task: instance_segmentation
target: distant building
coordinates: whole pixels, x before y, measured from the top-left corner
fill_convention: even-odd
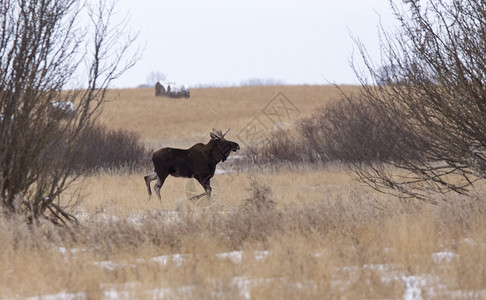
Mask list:
[[[190,96],[190,91],[186,86],[182,85],[178,85],[174,83],[170,82],[157,82],[155,86],[155,96],[162,96],[174,98],[189,98]]]

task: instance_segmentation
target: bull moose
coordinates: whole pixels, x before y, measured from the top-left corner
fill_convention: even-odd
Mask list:
[[[194,178],[201,184],[206,192],[192,198],[199,198],[206,195],[210,198],[211,192],[210,179],[214,176],[215,170],[218,163],[227,159],[231,152],[235,152],[241,148],[237,143],[225,139],[225,135],[228,133],[229,129],[223,134],[220,130],[213,129],[210,135],[211,140],[206,144],[198,143],[188,149],[163,148],[155,152],[152,157],[155,170],[156,171],[144,177],[146,184],[149,196],[152,195],[150,184],[152,180],[157,180],[154,186],[155,192],[160,200],[161,199],[160,192],[162,186],[169,174],[175,177]]]

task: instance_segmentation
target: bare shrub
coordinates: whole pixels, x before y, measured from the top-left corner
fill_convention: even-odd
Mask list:
[[[486,14],[478,13],[486,10],[484,1],[473,0],[469,1],[428,0],[424,1],[407,1],[403,7],[392,3],[392,7],[401,26],[394,32],[387,32],[383,28],[381,45],[383,56],[380,63],[375,63],[367,54],[365,47],[357,41],[367,74],[362,75],[355,66],[356,73],[362,84],[360,94],[345,96],[310,118],[300,122],[298,138],[289,135],[270,140],[259,152],[252,157],[253,161],[275,163],[297,161],[316,163],[339,160],[349,163],[361,180],[380,191],[394,194],[404,198],[417,198],[434,203],[433,194],[453,192],[460,194],[468,194],[476,182],[486,177],[486,136],[484,132],[486,116],[485,76],[486,64],[484,57],[486,47],[484,29]]]
[[[299,120],[295,134],[290,131],[280,130],[273,132],[266,143],[259,149],[247,155],[254,163],[262,165],[271,164],[295,164],[308,163],[318,165],[333,162],[341,162],[360,165],[364,163],[383,163],[402,159],[412,160],[421,155],[419,151],[411,151],[409,144],[415,142],[408,132],[402,130],[399,123],[391,125],[386,122],[386,118],[372,106],[362,99],[360,95],[344,96],[335,100],[310,117]]]
[[[249,240],[264,241],[273,233],[282,229],[282,216],[279,210],[277,210],[276,203],[271,192],[270,187],[257,181],[254,177],[249,188],[250,195],[238,208],[231,213],[231,217],[227,225],[230,230],[230,238],[233,247],[240,247],[242,243]]]
[[[299,124],[300,135],[304,137],[304,143],[308,148],[310,162],[320,160],[324,162],[333,161],[340,161],[350,163],[373,162],[386,162],[398,158],[397,153],[403,151],[407,137],[400,127],[388,127],[381,114],[365,102],[358,96],[348,96],[334,101],[310,118],[302,120]]]
[[[150,159],[149,158],[150,154],[141,141],[138,134],[122,130],[109,130],[103,126],[99,125],[91,128],[84,133],[80,140],[79,154],[77,158],[76,165],[79,171],[86,172],[92,172],[101,169],[111,169],[128,168],[128,170],[133,170],[145,168],[149,166]]]
[[[240,208],[240,209],[244,211],[255,212],[263,212],[274,211],[276,208],[276,203],[273,197],[270,187],[260,182],[256,179],[252,177],[249,190],[250,193],[249,198],[246,199]]]
[[[246,157],[248,161],[246,163],[261,165],[269,165],[282,163],[291,164],[297,164],[306,160],[301,151],[301,144],[292,134],[290,130],[279,129],[271,133],[268,139],[268,141],[258,148],[246,150],[244,157]],[[245,163],[244,161],[239,163]]]
[[[166,75],[159,71],[151,71],[146,77],[146,84],[148,87],[152,87],[156,85],[157,82],[166,80],[167,76]]]
[[[365,47],[357,41],[361,56],[368,72],[365,76],[356,70],[357,77],[361,80],[363,99],[385,118],[385,127],[400,128],[411,137],[406,150],[397,153],[399,158],[388,163],[404,172],[405,176],[396,176],[383,167],[370,164],[355,166],[355,170],[365,182],[382,191],[395,193],[402,196],[430,199],[430,191],[445,193],[453,191],[460,194],[467,194],[478,180],[484,179],[486,172],[486,137],[484,133],[486,108],[484,83],[486,70],[484,32],[485,15],[486,3],[477,0],[463,1],[428,0],[424,1],[408,1],[403,5],[391,4],[400,25],[399,29],[389,32],[383,28],[381,46],[383,56],[380,63],[374,62],[367,54]],[[391,70],[385,85],[379,71],[384,64]],[[404,155],[408,153],[421,153],[410,159]]]
[[[0,123],[0,204],[3,213],[21,215],[32,224],[49,213],[52,223],[66,224],[74,220],[74,216],[68,212],[60,200],[60,196],[70,184],[76,180],[78,175],[73,165],[77,156],[80,139],[98,116],[110,82],[120,76],[138,60],[138,54],[126,57],[136,37],[125,32],[126,21],[112,28],[110,23],[114,12],[114,3],[101,0],[97,3],[89,3],[85,6],[80,0],[26,1],[7,0],[0,3],[0,84],[0,113],[3,117]],[[62,106],[71,103],[76,105],[71,118],[65,118],[61,112],[52,109],[54,101]],[[86,73],[86,82],[82,85],[77,75]],[[84,22],[79,19],[84,15],[89,19]]]

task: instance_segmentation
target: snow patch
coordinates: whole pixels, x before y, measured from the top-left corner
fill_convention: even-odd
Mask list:
[[[106,260],[107,261],[95,262],[94,261],[94,265],[100,266],[105,269],[109,271],[113,271],[117,269],[118,268],[122,268],[123,266],[122,264],[116,263],[112,261]]]
[[[180,266],[186,261],[189,256],[190,255],[174,254],[172,255],[165,255],[154,257],[150,259],[151,261],[156,262],[163,265],[167,265],[169,262],[173,262],[174,263],[178,266]]]
[[[426,281],[426,280],[420,277],[412,275],[413,276],[402,276],[401,278],[402,280],[405,284],[405,291],[403,297],[404,300],[414,300],[423,299],[422,295],[422,291],[421,287],[425,286],[427,282]]]
[[[444,251],[446,252],[437,252],[432,254],[432,258],[434,262],[438,263],[445,262],[450,262],[454,259],[458,257],[458,255],[454,253]]]
[[[229,259],[235,263],[241,263],[243,255],[243,252],[241,251],[233,251],[231,252],[227,252],[216,254],[217,257],[221,259]]]
[[[61,254],[65,255],[69,253],[74,254],[76,254],[81,252],[85,252],[88,251],[84,248],[68,248],[64,247],[60,246],[62,247],[58,247],[58,250]]]
[[[254,253],[256,262],[257,261],[261,261],[261,260],[265,259],[265,258],[269,253],[270,252],[265,250],[263,251],[255,251]]]

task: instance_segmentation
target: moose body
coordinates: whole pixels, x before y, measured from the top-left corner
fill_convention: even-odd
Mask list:
[[[152,157],[155,171],[144,177],[146,184],[149,196],[152,194],[150,186],[151,181],[157,180],[154,189],[160,200],[160,190],[166,179],[170,175],[175,177],[194,178],[203,186],[205,193],[194,197],[198,198],[206,195],[211,197],[211,191],[210,180],[214,175],[218,163],[227,159],[231,152],[235,152],[241,148],[237,143],[227,140],[224,137],[229,130],[224,135],[220,131],[214,130],[210,134],[211,140],[206,144],[198,143],[188,149],[167,148],[163,148],[155,152]]]

